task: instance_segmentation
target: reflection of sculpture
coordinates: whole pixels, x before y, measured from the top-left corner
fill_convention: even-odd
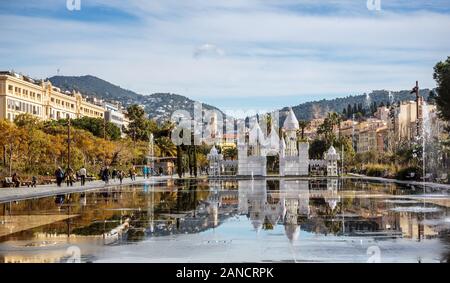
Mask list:
[[[327,190],[328,194],[325,196],[325,200],[332,211],[336,208],[337,205],[340,201],[340,197],[338,194],[338,179],[328,179],[327,182]]]
[[[310,210],[309,205],[309,194],[308,181],[288,181],[280,180],[280,191],[271,192],[267,192],[267,185],[265,180],[243,180],[239,182],[239,210],[241,213],[248,214],[254,228],[257,232],[262,228],[265,221],[273,226],[277,225],[279,221],[283,222],[287,238],[291,241],[297,240],[300,232],[299,219],[302,217],[309,217]],[[269,202],[269,198],[276,201]]]

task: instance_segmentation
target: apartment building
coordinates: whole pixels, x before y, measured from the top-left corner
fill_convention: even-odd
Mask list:
[[[357,136],[357,153],[363,153],[372,151],[376,151],[381,152],[385,151],[387,147],[388,129],[387,123],[381,120],[377,119],[367,119],[369,120],[359,123],[358,127]]]
[[[122,110],[120,105],[116,103],[104,102],[102,104],[105,110],[105,120],[114,124],[121,130],[122,136],[124,136],[124,129],[128,126],[129,122],[129,120],[126,115],[125,111],[123,109]]]
[[[18,114],[28,113],[43,120],[53,119],[55,120],[65,118],[78,118],[84,116],[98,118],[104,118],[105,109],[101,106],[90,103],[78,92],[62,92],[59,88],[52,86],[51,82],[40,80],[34,80],[28,77],[8,71],[0,73],[0,119],[6,119],[13,121]]]

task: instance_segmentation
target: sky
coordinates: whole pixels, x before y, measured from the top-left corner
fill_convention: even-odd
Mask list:
[[[13,1],[0,0],[0,70],[12,70],[38,78],[46,78],[57,74],[66,75],[93,75],[125,88],[144,94],[159,92],[175,93],[216,106],[228,112],[261,112],[314,100],[360,94],[379,89],[397,90],[410,89],[418,79],[422,88],[436,87],[432,76],[434,64],[450,56],[450,1],[444,0],[209,0],[80,0],[80,9],[65,0]]]

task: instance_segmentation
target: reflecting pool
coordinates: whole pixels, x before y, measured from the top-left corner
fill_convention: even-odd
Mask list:
[[[12,202],[0,203],[0,262],[448,262],[450,258],[450,195],[447,190],[393,184],[354,179],[315,179],[311,180],[289,179],[265,179],[257,180],[166,180],[158,183],[96,190],[83,193],[70,194]]]

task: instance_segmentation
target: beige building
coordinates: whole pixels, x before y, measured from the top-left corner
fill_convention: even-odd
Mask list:
[[[55,120],[69,117],[72,118],[78,118],[84,116],[98,118],[104,118],[105,109],[101,106],[90,103],[78,92],[62,92],[59,88],[55,87],[48,81],[36,81],[30,78],[11,72],[0,72],[0,119],[6,119],[13,121],[18,114],[28,113],[43,120],[53,119]]]
[[[383,152],[387,147],[387,142],[388,128],[386,122],[376,119],[369,119],[366,121],[362,122],[358,125],[357,144],[357,153],[363,153],[373,151]]]
[[[396,140],[401,141],[405,140],[409,141],[413,140],[417,133],[417,125],[418,121],[417,112],[417,103],[414,101],[406,101],[401,103],[396,110],[394,122],[394,131]],[[421,111],[420,106],[422,104],[422,100],[419,104],[419,116]]]

